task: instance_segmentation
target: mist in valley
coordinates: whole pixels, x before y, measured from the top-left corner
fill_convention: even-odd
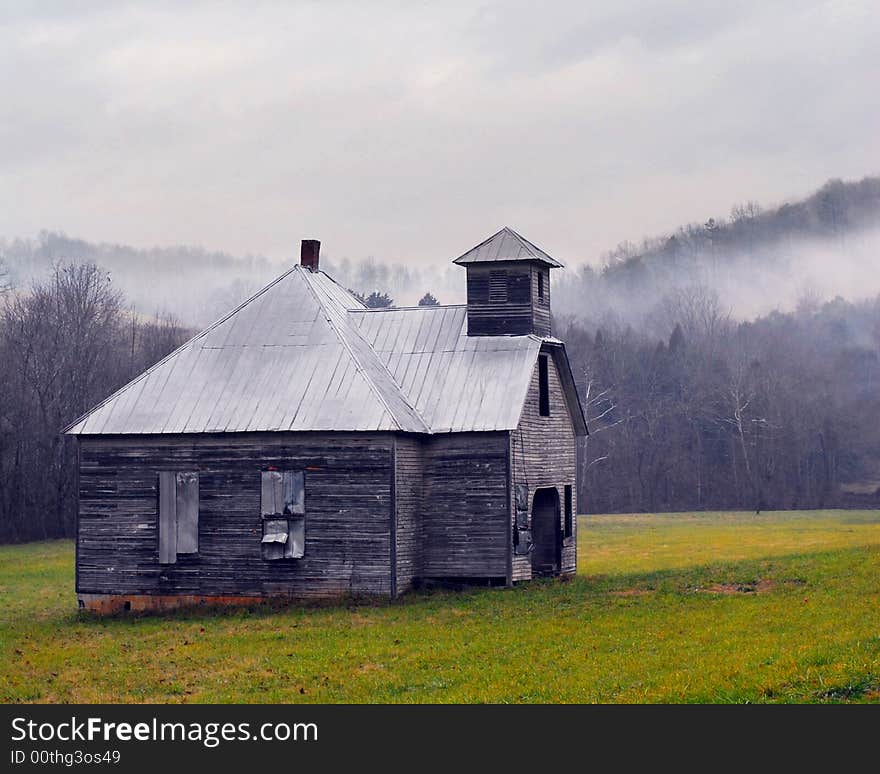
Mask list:
[[[591,431],[579,448],[578,501],[586,512],[609,512],[877,506],[880,496],[880,177],[849,183],[831,181],[807,198],[766,209],[752,202],[734,207],[729,216],[683,225],[674,232],[621,244],[597,258],[563,255],[568,268],[554,271],[551,293],[555,334],[564,340]],[[193,247],[140,248],[94,243],[45,231],[34,238],[0,242],[0,542],[72,534],[75,515],[75,451],[58,430],[177,347],[199,329],[221,318],[298,261],[298,244],[283,261],[256,255],[239,256]],[[465,270],[448,261],[428,266],[420,255],[405,264],[371,256],[356,260],[335,257],[331,245],[322,251],[321,267],[345,287],[380,304],[414,305],[428,292],[444,305],[465,302]],[[525,234],[541,245],[540,234]]]
[[[651,274],[651,281],[617,282],[603,276],[602,260],[578,262],[563,258],[567,268],[552,272],[553,313],[557,318],[576,318],[594,325],[613,322],[651,329],[656,305],[677,289],[691,287],[710,288],[733,318],[746,321],[775,311],[792,312],[801,304],[819,304],[839,296],[849,300],[864,300],[880,293],[880,228],[871,228],[830,240],[819,238],[796,240],[753,254],[698,254],[685,266],[669,266]],[[275,261],[259,256],[237,256],[176,247],[146,251],[120,246],[91,245],[56,234],[45,234],[34,239],[0,241],[0,253],[7,270],[7,283],[24,292],[33,281],[43,279],[57,263],[91,261],[106,269],[110,280],[123,291],[131,307],[143,316],[171,315],[190,327],[206,326],[257,292],[299,260],[293,249],[289,260]],[[464,269],[451,264],[433,267],[384,262],[375,258],[335,260],[331,250],[322,252],[321,268],[340,284],[365,296],[374,291],[388,293],[396,306],[414,306],[427,291],[444,304],[464,304],[466,299]]]
[[[663,318],[662,309],[669,301],[682,293],[705,292],[714,297],[722,310],[734,320],[749,321],[775,312],[788,313],[803,308],[813,308],[839,297],[851,301],[868,300],[880,294],[880,229],[876,227],[834,239],[817,238],[793,240],[751,253],[698,253],[685,263],[665,266],[645,277],[619,281],[603,274],[602,269],[590,264],[558,272],[553,285],[554,314],[559,318],[575,319],[591,326],[627,325],[665,338],[671,331]]]
[[[733,207],[729,218],[715,217],[682,226],[675,232],[623,243],[599,256],[553,255],[567,266],[552,273],[553,312],[558,320],[576,320],[590,326],[625,325],[663,337],[669,335],[658,310],[669,296],[687,288],[709,291],[732,319],[749,321],[772,312],[793,312],[801,305],[814,306],[838,297],[857,302],[880,294],[880,177],[851,183],[831,181],[806,199],[765,209],[753,202]],[[32,237],[0,239],[0,257],[11,286],[25,291],[31,282],[45,278],[54,266],[68,262],[92,262],[106,271],[110,281],[123,292],[129,306],[141,316],[172,316],[186,326],[202,328],[228,312],[299,261],[299,245],[292,245],[288,257],[280,260],[252,254],[238,256],[184,245],[142,250],[123,245],[89,242],[52,231]],[[432,293],[442,305],[465,303],[465,271],[451,262],[458,254],[431,265],[419,254],[404,262],[391,262],[373,254],[357,259],[336,257],[331,244],[322,248],[321,268],[343,286],[367,297],[373,291],[387,294],[396,306],[415,306],[425,293]],[[540,234],[524,234],[541,245]]]

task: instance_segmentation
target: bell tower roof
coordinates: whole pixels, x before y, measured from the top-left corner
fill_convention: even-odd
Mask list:
[[[505,226],[495,234],[454,260],[453,263],[466,266],[477,263],[528,261],[535,262],[554,268],[563,268],[565,265],[553,258],[509,227]]]

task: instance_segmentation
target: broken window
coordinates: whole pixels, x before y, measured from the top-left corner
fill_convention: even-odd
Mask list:
[[[175,472],[161,471],[159,475],[159,559],[161,564],[174,564],[178,555],[199,553],[199,477],[197,472]]]
[[[540,355],[538,361],[539,391],[539,412],[540,416],[550,416],[549,378],[549,371],[548,356]]]
[[[569,538],[573,536],[574,521],[573,506],[573,493],[571,484],[564,487],[564,527],[563,538]]]
[[[261,546],[263,558],[269,560],[301,558],[304,554],[304,471],[282,471],[271,469],[261,472],[261,514],[263,523]]]

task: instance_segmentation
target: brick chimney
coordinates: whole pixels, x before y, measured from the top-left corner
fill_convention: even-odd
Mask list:
[[[319,264],[320,240],[306,239],[301,242],[301,265],[313,272],[319,271]]]

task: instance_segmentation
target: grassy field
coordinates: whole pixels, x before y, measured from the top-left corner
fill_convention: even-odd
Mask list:
[[[72,543],[61,541],[0,548],[0,702],[773,702],[880,701],[880,511],[720,513],[580,517],[580,575],[572,581],[539,581],[512,589],[418,592],[398,601],[372,605],[177,613],[160,617],[95,618],[75,612]]]

